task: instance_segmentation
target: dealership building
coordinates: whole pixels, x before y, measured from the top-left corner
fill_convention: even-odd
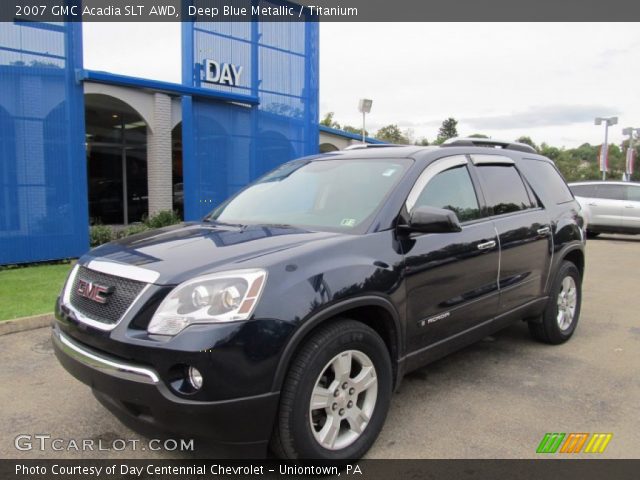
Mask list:
[[[182,82],[178,84],[83,69],[81,23],[0,23],[0,265],[76,257],[89,250],[88,223],[126,225],[163,210],[177,210],[185,220],[197,220],[234,192],[267,171],[288,160],[305,155],[336,150],[360,142],[360,136],[318,125],[318,24],[314,22],[249,23],[197,22],[182,23]]]

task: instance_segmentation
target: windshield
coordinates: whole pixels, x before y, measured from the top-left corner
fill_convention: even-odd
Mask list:
[[[315,161],[298,161],[285,164],[259,179],[213,211],[205,220],[231,224],[250,225],[256,224],[288,225],[319,230],[354,232],[364,230],[389,193],[399,181],[412,161],[405,159],[337,159]]]

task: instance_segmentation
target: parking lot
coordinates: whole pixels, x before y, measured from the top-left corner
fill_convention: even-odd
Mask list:
[[[614,435],[602,458],[640,458],[640,418],[638,411],[640,390],[640,237],[602,236],[587,244],[587,263],[580,324],[572,340],[561,346],[546,346],[530,340],[524,322],[407,376],[399,392],[394,395],[390,412],[380,437],[369,453],[369,458],[532,458],[545,432],[606,432]],[[18,434],[49,434],[53,438],[102,440],[108,444],[117,438],[138,440],[140,436],[124,427],[94,399],[89,389],[66,373],[53,356],[48,328],[0,336],[1,365],[0,376],[1,431],[0,456],[4,458],[113,458],[190,457],[183,453],[140,450],[79,452],[73,451],[17,451],[13,441]]]

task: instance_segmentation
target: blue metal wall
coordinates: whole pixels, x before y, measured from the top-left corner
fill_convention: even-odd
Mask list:
[[[318,23],[196,23],[183,23],[183,85],[195,88],[193,95],[183,97],[183,136],[185,220],[198,219],[227,197],[263,173],[290,159],[318,152]],[[0,23],[0,264],[21,263],[80,256],[88,250],[88,215],[83,90],[75,75],[82,67],[81,23]],[[241,83],[234,87],[205,83],[202,66],[205,58],[244,67]],[[233,101],[207,98],[206,91],[234,93]],[[257,0],[264,5],[277,3]]]
[[[246,23],[221,23],[192,22],[183,24],[183,84],[191,86],[243,94],[258,100],[258,105],[231,103],[197,97],[183,97],[183,143],[184,167],[185,220],[193,220],[200,218],[234,192],[267,171],[284,162],[300,156],[318,153],[318,24],[314,22]],[[239,85],[234,87],[204,82],[204,63],[206,59],[242,66],[243,71]],[[261,5],[276,4],[262,1]]]
[[[0,23],[0,264],[30,262],[79,256],[88,249],[88,228],[86,166],[84,147],[84,119],[82,87],[75,81],[75,69],[83,67],[80,23]]]

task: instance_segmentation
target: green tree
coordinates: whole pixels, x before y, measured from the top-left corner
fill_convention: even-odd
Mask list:
[[[341,128],[340,124],[336,121],[334,119],[334,112],[328,112],[325,116],[320,122],[320,124],[328,127],[337,129],[341,129]]]
[[[540,145],[539,151],[542,155],[547,157],[554,161],[558,159],[560,155],[561,151],[561,150],[556,147],[551,146],[544,142]]]
[[[380,140],[390,143],[397,144],[409,144],[410,142],[409,138],[401,131],[397,124],[391,124],[381,128],[376,132],[375,137]]]
[[[522,143],[530,146],[536,150],[537,151],[539,151],[539,148],[533,141],[530,136],[521,136],[515,140],[518,143]]]
[[[451,117],[449,117],[443,121],[438,133],[436,144],[441,144],[448,139],[453,138],[458,136],[457,125],[458,121]]]
[[[348,125],[344,125],[342,128],[343,131],[355,134],[362,135],[362,128],[352,127],[354,126]],[[368,130],[365,129],[365,136],[368,136],[369,134]]]
[[[429,142],[427,138],[425,137],[423,137],[418,140],[416,140],[414,144],[420,146],[428,146],[429,144]]]

